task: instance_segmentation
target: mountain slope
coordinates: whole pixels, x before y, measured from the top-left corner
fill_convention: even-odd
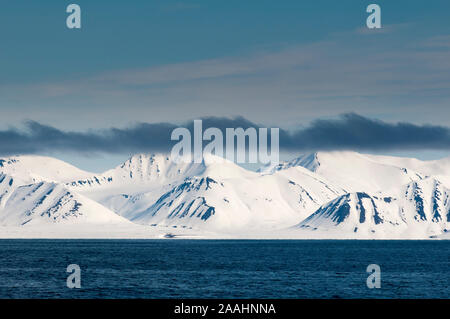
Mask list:
[[[35,225],[65,223],[69,224],[90,223],[96,224],[115,223],[123,223],[128,224],[128,221],[95,202],[78,194],[71,192],[62,185],[54,183],[42,182],[32,184],[20,185],[11,177],[2,173],[0,176],[0,225],[5,226],[12,226]]]
[[[349,192],[374,192],[381,191],[388,193],[395,190],[402,185],[425,178],[426,176],[409,169],[375,161],[372,157],[354,152],[319,152],[301,156],[291,161],[282,163],[277,166],[270,169],[270,172],[278,171],[293,167],[303,167],[325,178],[332,183],[339,186]]]
[[[365,156],[374,161],[385,164],[400,167],[406,168],[417,172],[423,175],[430,176],[437,176],[446,175],[450,176],[450,158],[445,158],[437,160],[425,161],[419,160],[414,158],[410,158],[391,156],[373,155],[369,155],[365,154]]]
[[[204,171],[205,167],[204,163],[175,163],[169,159],[168,155],[158,154],[138,154],[131,157],[122,164],[101,174],[93,175],[83,179],[76,179],[71,182],[66,184],[68,188],[100,202],[104,201],[112,196],[124,195],[129,196],[144,192],[155,192],[159,194],[163,193],[166,185],[200,173]]]
[[[23,184],[23,182],[22,182],[16,178],[14,178],[3,173],[0,173],[0,209],[3,207],[11,195],[15,188],[17,184]]]
[[[89,227],[95,233],[96,229],[114,228],[156,234],[169,231],[194,234],[229,234],[230,238],[249,237],[260,232],[273,236],[277,234],[295,237],[335,238],[427,238],[448,233],[450,214],[450,176],[446,175],[447,160],[427,162],[410,159],[359,154],[354,152],[321,152],[306,155],[261,172],[249,171],[229,161],[213,156],[207,156],[202,163],[179,163],[162,154],[153,155],[139,154],[131,157],[121,165],[102,174],[94,175],[57,160],[43,157],[23,156],[0,160],[0,226],[42,230],[63,225],[65,230],[73,228],[81,232]]]
[[[317,231],[336,231],[349,233],[353,232],[366,237],[374,236],[384,238],[400,236],[416,238],[426,238],[444,233],[450,230],[450,190],[439,181],[433,178],[428,178],[423,180],[412,182],[404,186],[396,197],[384,196],[362,192],[350,193],[343,195],[322,206],[313,214],[300,223],[297,227]]]
[[[69,182],[75,179],[86,178],[93,174],[82,170],[81,170],[63,161],[54,158],[34,155],[30,156],[23,155],[19,156],[4,158],[0,158],[0,172],[10,176],[19,178],[24,181],[31,183],[44,181],[51,182],[58,182],[62,183]]]
[[[305,169],[297,169],[292,172],[281,172],[271,175],[264,175],[246,170],[229,161],[212,157],[205,160],[203,170],[195,176],[189,176],[179,182],[166,185],[164,193],[152,191],[133,194],[121,194],[110,197],[101,202],[107,207],[134,222],[142,224],[222,230],[282,228],[294,224],[307,216],[325,202],[339,195],[344,194],[342,190],[331,185],[324,179]]]

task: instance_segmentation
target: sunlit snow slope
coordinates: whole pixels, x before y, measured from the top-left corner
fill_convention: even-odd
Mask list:
[[[304,155],[273,167],[265,167],[259,172],[248,171],[233,163],[214,156],[208,156],[200,163],[175,162],[163,154],[137,154],[115,168],[100,174],[89,173],[56,159],[38,156],[19,156],[0,159],[0,230],[15,227],[19,238],[21,229],[38,229],[62,224],[77,230],[81,237],[83,230],[79,225],[113,225],[133,238],[133,224],[154,235],[156,230],[163,233],[194,234],[204,238],[225,235],[229,238],[251,237],[255,233],[260,237],[279,238],[425,238],[445,236],[449,232],[450,206],[450,160],[424,161],[406,158],[359,154],[355,152],[318,152]]]

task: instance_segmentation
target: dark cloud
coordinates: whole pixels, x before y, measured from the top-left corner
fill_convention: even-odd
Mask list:
[[[326,150],[339,149],[368,150],[439,150],[450,149],[450,128],[441,126],[431,125],[417,125],[409,123],[397,123],[393,124],[367,118],[353,113],[342,115],[339,119],[333,120],[316,120],[308,127],[304,129],[300,129],[290,134],[284,131],[280,134],[280,142],[285,149],[299,150],[306,149],[322,149]]]
[[[450,148],[450,128],[441,126],[427,125],[418,125],[407,123],[397,123],[393,124],[367,118],[351,113],[342,115],[339,119],[329,120],[316,120],[307,127],[289,131],[280,128],[280,149],[287,151],[330,150],[348,149],[357,150],[441,150]],[[169,152],[175,142],[170,140],[171,131],[180,125],[168,123],[142,123],[125,129],[113,128],[102,130],[92,130],[85,132],[75,132],[63,131],[34,121],[26,122],[25,129],[11,128],[7,130],[0,131],[0,155],[26,154],[56,152],[99,153],[127,153],[150,152]],[[210,127],[218,127],[224,134],[226,128],[255,127],[260,126],[241,117],[233,118],[224,118],[210,117],[203,119],[203,129]],[[181,125],[192,132],[193,121]]]

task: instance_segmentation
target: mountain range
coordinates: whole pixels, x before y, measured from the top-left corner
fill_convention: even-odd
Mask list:
[[[115,168],[100,174],[86,172],[55,158],[39,156],[17,156],[0,159],[0,237],[69,238],[153,238],[164,237],[209,238],[307,238],[408,239],[447,238],[450,232],[450,158],[432,161],[422,161],[415,159],[345,152],[318,152],[303,155],[293,160],[255,171],[249,171],[229,161],[212,155],[205,157],[202,163],[175,163],[165,154],[137,154]]]

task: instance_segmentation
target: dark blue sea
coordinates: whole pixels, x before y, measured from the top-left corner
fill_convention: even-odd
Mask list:
[[[0,240],[0,298],[450,298],[450,241],[287,241],[283,240],[267,241],[177,240]],[[69,264],[78,264],[81,269],[81,289],[69,289],[65,282],[70,274],[65,271]],[[381,270],[381,288],[369,289],[365,283],[369,274],[365,271],[369,264],[378,264]]]

